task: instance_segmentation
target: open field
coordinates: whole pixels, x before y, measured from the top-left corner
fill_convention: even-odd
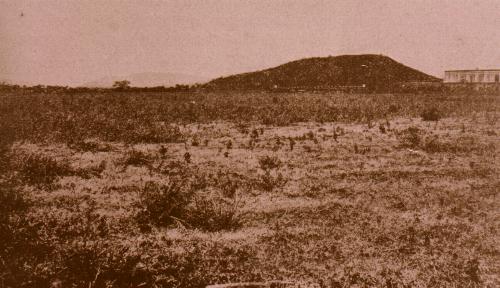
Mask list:
[[[327,287],[500,287],[500,204],[499,199],[500,97],[485,95],[390,95],[223,93],[134,94],[107,92],[98,94],[50,95],[0,95],[0,238],[0,287],[203,287],[209,284],[233,282],[283,280]]]

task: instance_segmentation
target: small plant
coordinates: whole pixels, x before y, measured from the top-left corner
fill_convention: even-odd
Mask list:
[[[303,148],[305,152],[310,153],[312,152],[312,148],[311,147],[307,145],[303,145]]]
[[[166,158],[168,150],[168,148],[163,145],[162,144],[159,150],[159,154],[160,153],[162,159],[165,158]]]
[[[236,195],[237,190],[240,186],[240,182],[231,174],[227,172],[225,172],[219,171],[216,175],[215,179],[214,180],[214,186],[215,186],[222,191],[222,195],[227,198],[234,198]]]
[[[187,163],[191,163],[191,154],[189,152],[185,152],[184,157],[185,162]]]
[[[253,150],[255,147],[255,140],[253,139],[249,139],[248,142],[247,148],[251,150]]]
[[[276,151],[280,149],[283,144],[281,141],[280,137],[276,137],[276,140],[274,148]]]
[[[308,140],[313,140],[315,137],[315,135],[313,131],[310,131],[305,134],[306,136],[306,138],[310,139]]]
[[[290,151],[293,151],[294,147],[296,143],[294,139],[291,137],[288,138],[289,140]]]
[[[271,156],[265,156],[259,159],[259,164],[260,168],[264,171],[264,174],[260,176],[259,184],[262,189],[266,191],[272,191],[274,188],[283,186],[287,182],[281,173],[278,172],[278,169],[283,165],[280,159],[274,156],[270,157]],[[275,169],[277,171],[271,171]]]
[[[286,184],[287,180],[284,178],[282,174],[278,172],[276,173],[277,175],[276,176],[272,175],[271,171],[265,171],[263,175],[260,176],[259,186],[264,190],[269,192],[273,190],[278,187],[281,187]]]
[[[338,142],[338,140],[337,140],[339,135],[338,135],[336,130],[334,128],[333,134],[333,138],[335,142]]]
[[[198,138],[193,138],[191,142],[191,144],[193,147],[197,147],[201,144],[200,143]]]
[[[255,140],[256,139],[259,137],[259,133],[257,129],[253,129],[250,135],[251,138]]]
[[[386,129],[383,123],[380,123],[379,126],[379,131],[383,134],[387,133],[386,132]]]

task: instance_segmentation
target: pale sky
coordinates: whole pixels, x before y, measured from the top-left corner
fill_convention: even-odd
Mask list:
[[[0,0],[0,78],[22,83],[74,86],[107,76],[147,72],[183,73],[208,77],[214,77],[268,68],[294,60],[309,57],[348,54],[382,54],[427,73],[441,77],[445,69],[500,68],[500,0],[398,1],[354,1],[247,1],[239,0],[161,1],[94,1]]]

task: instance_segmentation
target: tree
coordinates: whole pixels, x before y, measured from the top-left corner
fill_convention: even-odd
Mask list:
[[[130,88],[130,84],[131,82],[127,80],[124,80],[120,81],[115,81],[113,85],[113,89],[114,88],[118,90],[125,90],[129,88]]]

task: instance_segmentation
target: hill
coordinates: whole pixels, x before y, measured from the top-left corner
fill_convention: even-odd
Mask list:
[[[215,79],[204,85],[205,88],[217,90],[257,90],[280,89],[332,89],[349,86],[364,86],[371,90],[383,90],[388,89],[402,82],[425,81],[439,81],[439,79],[404,65],[386,56],[369,54],[362,55],[348,55],[310,58],[298,60],[265,70],[228,76]]]
[[[111,87],[115,81],[127,80],[131,82],[131,86],[138,87],[150,87],[163,86],[167,87],[174,86],[178,84],[182,84],[184,85],[189,84],[202,83],[207,81],[208,79],[198,76],[184,74],[174,73],[165,73],[148,72],[144,73],[140,73],[132,74],[125,76],[113,76],[101,78],[101,79],[83,84],[82,86],[86,87],[107,88]]]

